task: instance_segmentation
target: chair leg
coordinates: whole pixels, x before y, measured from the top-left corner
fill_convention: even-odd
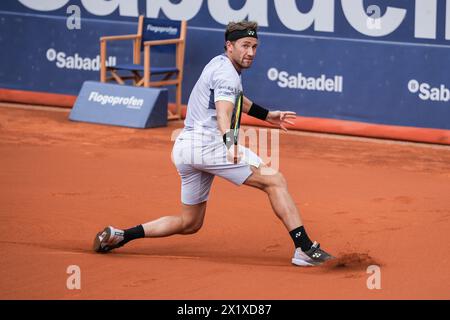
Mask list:
[[[182,93],[182,88],[181,79],[180,81],[176,86],[176,114],[178,117],[178,119],[181,119],[181,111]]]
[[[106,60],[106,42],[101,40],[100,45],[100,80],[102,83],[106,82],[107,73]]]
[[[140,72],[134,71],[132,71],[133,75],[134,75],[133,84],[135,86],[140,86],[138,85],[142,77],[141,76],[139,73]]]
[[[115,70],[111,70],[111,73],[113,77],[116,81],[118,83],[122,85],[126,84],[125,83],[116,72]]]
[[[139,80],[136,84],[137,87],[139,87],[144,85],[144,78],[141,78],[140,81]]]

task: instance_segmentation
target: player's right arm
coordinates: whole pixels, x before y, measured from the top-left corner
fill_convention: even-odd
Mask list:
[[[222,68],[213,73],[211,84],[211,88],[214,93],[214,102],[215,104],[218,128],[222,135],[228,150],[230,148],[234,141],[231,131],[231,123],[233,115],[234,106],[240,86],[240,78],[236,76],[233,72],[226,68]]]
[[[234,104],[229,101],[224,100],[220,100],[220,101],[215,102],[217,117],[218,127],[222,135],[223,135],[230,131],[232,115],[234,107]]]
[[[217,117],[218,127],[223,137],[225,146],[227,147],[227,158],[230,162],[237,163],[240,161],[240,156],[238,152],[237,146],[234,145],[233,136],[230,130],[233,110],[235,105],[229,101],[224,100],[220,100],[215,102],[216,110]]]

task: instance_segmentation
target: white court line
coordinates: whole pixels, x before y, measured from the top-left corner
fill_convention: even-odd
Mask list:
[[[450,146],[426,143],[402,141],[396,140],[381,139],[366,137],[362,137],[329,133],[322,133],[305,131],[297,130],[291,130],[287,132],[280,130],[281,134],[313,137],[327,139],[341,140],[350,141],[369,142],[388,145],[399,145],[416,147],[423,148],[433,149],[444,150],[450,151]],[[0,107],[12,108],[30,110],[35,110],[55,112],[59,112],[70,113],[71,109],[58,107],[42,106],[25,105],[13,103],[6,103],[0,102]],[[244,126],[240,126],[247,129],[255,127],[250,126]]]
[[[42,254],[50,254],[67,255],[78,255],[89,254],[86,252],[76,252],[64,251],[60,252],[54,251],[50,251],[52,252],[42,252],[38,253],[41,255]]]
[[[0,102],[0,107],[11,108],[29,110],[48,111],[57,112],[70,113],[71,109],[70,108],[56,107],[37,105],[25,105],[17,103],[14,103]]]
[[[287,132],[277,129],[272,130],[279,130],[280,134],[287,135],[304,136],[318,138],[339,140],[352,141],[365,142],[369,142],[388,145],[400,145],[416,147],[425,148],[445,150],[450,151],[450,146],[427,143],[405,141],[384,139],[380,138],[363,137],[353,136],[342,134],[325,133],[313,132],[298,130],[290,130]],[[241,126],[241,128],[253,128],[255,127],[249,126]]]
[[[351,141],[368,142],[390,145],[400,145],[416,147],[425,148],[445,150],[450,151],[450,146],[436,144],[417,142],[408,141],[392,140],[387,139],[364,137],[352,136],[341,134],[343,135],[328,133],[313,133],[302,131],[290,131],[286,134],[305,136],[312,136],[318,138],[323,138],[330,139]]]

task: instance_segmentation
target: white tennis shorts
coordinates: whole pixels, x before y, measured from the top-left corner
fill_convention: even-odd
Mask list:
[[[240,153],[242,153],[241,159],[239,163],[235,164],[226,158],[227,150],[220,136],[215,136],[196,138],[191,135],[182,133],[175,141],[172,152],[172,159],[181,178],[181,200],[183,204],[192,205],[200,203],[208,200],[209,194],[214,176],[219,176],[239,186],[243,184],[252,173],[250,166],[259,167],[262,161],[254,152],[244,146],[239,146]]]

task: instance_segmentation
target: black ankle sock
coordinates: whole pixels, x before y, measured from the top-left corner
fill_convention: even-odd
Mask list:
[[[124,244],[132,240],[133,240],[146,237],[145,236],[145,234],[144,229],[142,225],[138,225],[138,226],[128,229],[124,230],[124,237],[123,244]]]
[[[302,251],[306,251],[310,249],[313,243],[312,242],[309,238],[303,225],[289,232],[291,237],[293,240],[296,248],[300,247]]]

